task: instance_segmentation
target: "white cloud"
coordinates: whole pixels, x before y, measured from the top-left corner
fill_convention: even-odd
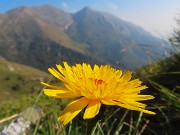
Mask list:
[[[68,6],[66,2],[62,2],[61,4],[65,10],[66,8],[67,10]]]
[[[108,7],[114,10],[117,10],[118,9],[118,5],[117,5],[113,3],[108,3],[108,5],[107,3]]]

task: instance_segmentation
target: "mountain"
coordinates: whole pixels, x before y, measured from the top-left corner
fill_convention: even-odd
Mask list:
[[[64,61],[68,61],[71,63],[77,63],[82,61],[86,61],[90,63],[97,60],[92,60],[91,57],[85,55],[79,45],[73,42],[64,31],[68,25],[72,22],[71,15],[66,13],[62,11],[57,8],[50,5],[42,5],[44,6],[35,7],[29,8],[31,7],[21,7],[11,10],[1,16],[2,19],[0,25],[1,30],[0,33],[0,55],[5,58],[9,60],[14,61],[35,67],[45,70],[50,66],[54,66],[57,63]]]
[[[152,54],[157,51],[157,52],[161,53],[162,49],[159,48],[161,44],[159,39],[155,38],[149,33],[144,30],[140,27],[128,22],[122,20],[118,18],[107,13],[97,12],[99,11],[94,11],[87,7],[78,12],[73,15],[73,19],[74,21],[72,25],[66,30],[68,34],[72,39],[81,44],[85,44],[87,49],[87,53],[91,54],[95,57],[100,58],[105,62],[108,62],[113,65],[117,66],[117,65],[130,68],[137,67],[140,65],[148,64],[148,58],[149,56],[145,53],[149,52]]]
[[[3,14],[0,14],[0,55],[9,60],[14,61],[35,67],[45,70],[49,67],[54,65],[63,61],[67,61],[72,64],[86,62],[92,64],[96,63],[101,64],[103,63],[110,64],[116,67],[127,68],[133,69],[139,66],[148,64],[149,58],[150,56],[145,53],[153,54],[154,51],[160,54],[164,51],[160,48],[160,40],[154,37],[140,27],[120,19],[107,13],[95,11],[87,7],[78,12],[73,14],[67,13],[58,8],[48,4],[35,7],[26,7],[24,6],[13,9]]]

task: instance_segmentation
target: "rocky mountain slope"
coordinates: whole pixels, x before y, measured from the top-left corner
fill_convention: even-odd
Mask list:
[[[163,51],[160,40],[154,37],[140,27],[120,19],[107,13],[95,11],[87,7],[78,12],[73,14],[67,13],[51,5],[41,5],[43,6],[29,7],[23,6],[9,11],[3,14],[0,14],[0,56],[12,61],[14,61],[25,64],[45,70],[49,67],[57,63],[61,63],[63,61],[67,61],[72,64],[76,63],[87,62],[92,64],[96,63],[101,64],[101,63],[110,64],[116,67],[127,68],[133,69],[139,66],[148,64],[150,53],[154,58],[154,53],[162,54]]]

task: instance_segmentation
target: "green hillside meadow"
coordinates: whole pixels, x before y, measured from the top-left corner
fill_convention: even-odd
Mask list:
[[[4,60],[6,59],[0,58],[0,93],[1,91],[0,98],[0,103],[7,101],[10,101],[14,99],[17,99],[23,95],[28,94],[36,93],[40,91],[41,91],[42,87],[40,85],[40,81],[47,80],[51,79],[50,78],[50,75],[47,73],[41,71],[24,65],[18,64],[11,62]]]

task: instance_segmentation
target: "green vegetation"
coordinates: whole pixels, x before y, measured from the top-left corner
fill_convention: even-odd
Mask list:
[[[143,81],[147,84],[149,88],[148,87],[149,92],[154,95],[156,99],[152,102],[157,114],[154,118],[152,124],[150,124],[150,128],[151,128],[159,134],[179,134],[180,132],[180,131],[177,126],[180,120],[179,112],[180,110],[180,97],[179,93],[180,87],[180,79],[179,81],[180,75],[180,53],[175,52],[172,56],[165,59],[153,65],[150,65],[144,68],[137,71],[136,72],[136,76],[140,76]]]
[[[0,103],[21,97],[23,95],[27,94],[31,94],[40,92],[42,88],[40,85],[40,81],[47,81],[50,79],[50,75],[46,73],[36,69],[34,69],[24,65],[18,64],[4,60],[5,59],[0,58],[0,93],[1,91],[0,98]]]

